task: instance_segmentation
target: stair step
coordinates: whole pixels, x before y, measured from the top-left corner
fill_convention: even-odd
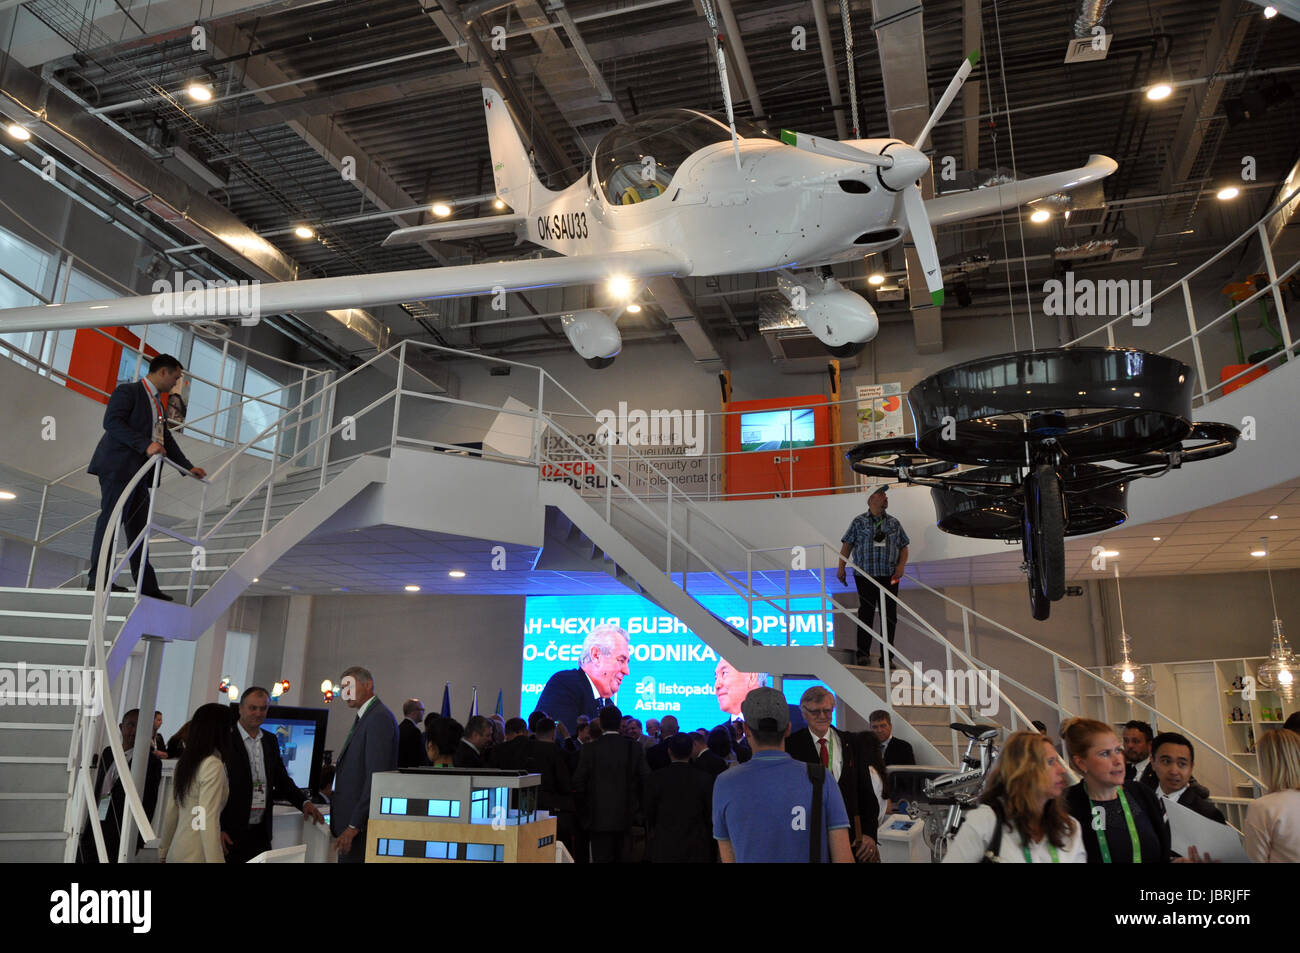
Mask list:
[[[13,799],[0,806],[0,836],[49,832],[62,826],[66,815],[67,799],[65,794],[60,800],[35,798]]]
[[[38,793],[61,789],[66,791],[69,781],[69,771],[67,765],[67,752],[62,759],[51,758],[36,762],[20,759],[10,761],[0,758],[0,762],[6,766],[0,771],[0,791],[9,794],[23,795],[34,792]]]
[[[86,613],[21,612],[13,610],[0,610],[0,635],[9,638],[56,638],[71,639],[81,636],[83,646],[88,635],[91,617],[88,604]],[[116,614],[117,605],[112,605],[114,613],[106,618],[106,634],[115,634],[125,620],[125,614]]]
[[[0,637],[0,655],[11,656],[20,655],[26,659],[29,664],[45,664],[63,666],[84,664],[88,642],[84,631],[79,638],[29,638],[5,635]],[[111,640],[105,640],[106,651],[111,645]]]
[[[17,838],[7,839],[0,837],[0,863],[59,863],[63,862],[66,837],[62,832],[50,832],[48,837],[44,834],[39,835],[25,834]]]
[[[20,614],[49,613],[64,613],[83,614],[88,618],[93,606],[93,593],[82,588],[72,589],[32,589],[5,587],[0,589],[0,610],[8,610]],[[110,596],[109,611],[111,616],[123,617],[129,613],[134,601],[133,595],[125,593],[115,593]]]

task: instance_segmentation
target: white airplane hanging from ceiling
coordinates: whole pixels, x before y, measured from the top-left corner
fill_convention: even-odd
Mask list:
[[[1112,158],[1095,155],[1081,168],[924,200],[917,181],[931,168],[923,144],[956,95],[979,55],[973,53],[962,65],[913,144],[890,138],[834,141],[783,130],[778,138],[743,122],[729,126],[699,111],[670,108],[642,115],[609,131],[598,144],[588,174],[562,191],[548,190],[538,179],[503,100],[495,88],[482,89],[496,193],[513,214],[403,228],[391,233],[385,245],[509,232],[559,254],[554,257],[259,284],[259,314],[366,307],[557,286],[605,283],[618,305],[610,311],[586,310],[564,315],[561,323],[576,352],[595,368],[609,365],[622,346],[615,318],[643,281],[661,276],[685,277],[778,271],[778,283],[812,333],[836,356],[856,353],[877,334],[879,322],[869,301],[837,283],[826,267],[888,248],[911,236],[935,306],[943,302],[942,273],[931,228],[989,214],[1103,179],[1119,168]],[[135,324],[235,316],[222,294],[208,293],[202,314],[182,290],[167,293],[80,303],[0,310],[0,332]]]

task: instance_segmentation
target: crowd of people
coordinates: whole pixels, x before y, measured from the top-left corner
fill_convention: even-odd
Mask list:
[[[688,730],[673,714],[644,724],[607,702],[593,716],[576,715],[573,731],[540,708],[525,718],[475,715],[465,722],[426,712],[418,698],[404,701],[401,723],[375,695],[373,675],[355,666],[343,672],[345,701],[356,713],[338,757],[321,776],[340,862],[363,862],[372,775],[397,768],[520,769],[540,776],[537,807],[556,817],[557,835],[577,862],[878,862],[878,825],[891,806],[889,766],[915,763],[911,747],[894,736],[888,711],[872,712],[868,732],[843,732],[831,724],[836,698],[821,684],[804,691],[798,707],[805,726],[792,731],[791,708],[780,691],[760,685],[745,692],[735,721]],[[945,862],[1104,863],[1214,862],[1192,846],[1182,858],[1174,850],[1166,806],[1176,803],[1218,824],[1226,821],[1194,776],[1195,745],[1186,736],[1132,720],[1119,735],[1106,723],[1077,717],[1062,725],[1060,751],[1045,730],[1015,732],[1006,740],[982,791],[947,851]],[[263,730],[271,693],[256,685],[243,692],[234,721],[226,704],[204,704],[165,747],[156,718],[142,801],[152,815],[164,758],[177,760],[158,853],[162,862],[244,862],[271,848],[271,805],[288,801],[312,823],[325,823],[320,810],[288,777],[274,735]],[[1259,740],[1259,769],[1269,791],[1250,805],[1245,823],[1245,851],[1254,862],[1300,862],[1300,732],[1295,718]],[[104,749],[96,782],[103,840],[110,859],[117,853],[125,797],[110,749]],[[139,712],[129,711],[119,727],[130,760]],[[93,832],[87,825],[78,859],[95,860]],[[1082,778],[1067,788],[1067,764]]]

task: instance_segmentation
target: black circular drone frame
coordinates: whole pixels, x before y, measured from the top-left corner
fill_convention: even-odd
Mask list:
[[[955,365],[922,380],[907,394],[917,436],[875,440],[855,446],[846,455],[856,473],[930,486],[939,528],[954,535],[1021,542],[1034,619],[1044,620],[1065,591],[1064,539],[1118,526],[1127,518],[1127,488],[1132,479],[1161,476],[1190,462],[1210,459],[1234,451],[1240,432],[1232,425],[1191,420],[1192,385],[1190,369],[1180,361],[1161,355],[1125,348],[1057,348],[997,355]]]

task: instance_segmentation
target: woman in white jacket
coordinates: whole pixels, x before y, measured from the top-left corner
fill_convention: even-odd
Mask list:
[[[220,816],[228,797],[229,787],[225,764],[230,756],[231,716],[227,706],[211,702],[200,707],[191,722],[186,747],[176,767],[173,794],[169,802],[159,852],[160,862],[187,863],[224,863],[224,852],[220,835]]]
[[[1067,781],[1066,768],[1048,737],[1032,730],[1012,733],[986,780],[980,806],[968,812],[945,857],[944,863],[1000,862],[1005,863],[1087,863],[1078,823],[1068,814],[1062,797]]]

